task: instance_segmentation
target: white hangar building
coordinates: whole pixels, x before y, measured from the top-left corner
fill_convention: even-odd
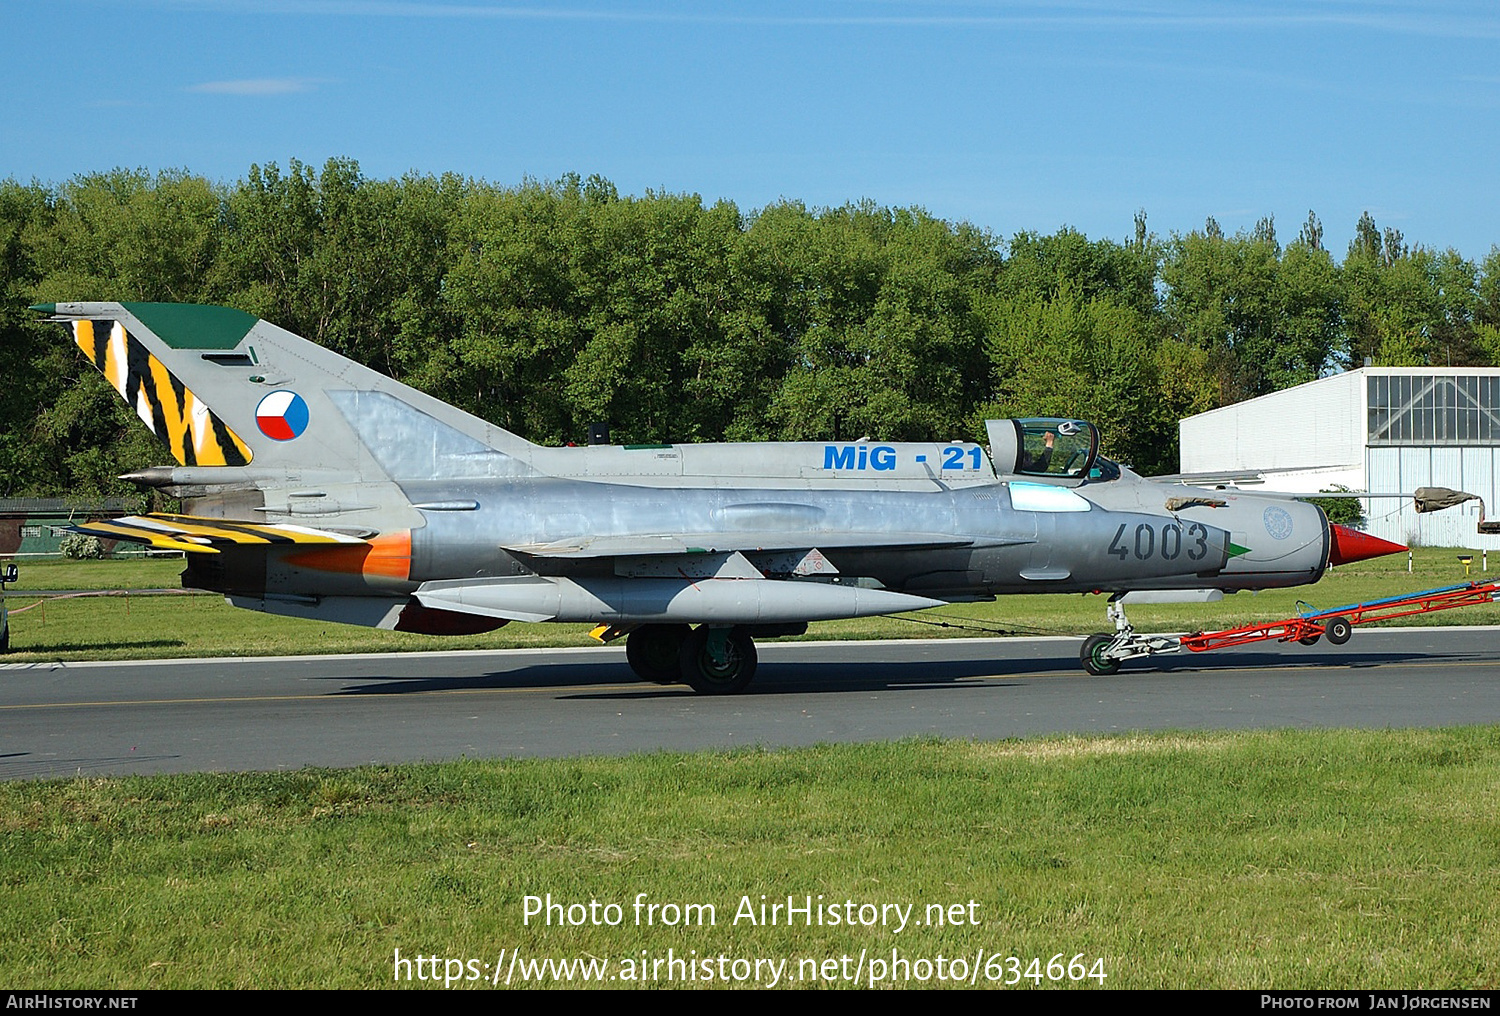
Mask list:
[[[1500,517],[1500,368],[1365,367],[1180,420],[1181,469],[1186,480],[1232,482],[1244,487],[1314,494],[1337,485],[1374,493],[1411,492],[1422,486],[1447,487],[1480,495],[1490,518]],[[1417,515],[1409,499],[1380,498],[1364,501],[1370,534],[1408,545],[1500,549],[1500,537],[1477,534],[1481,506],[1473,501],[1435,513]]]

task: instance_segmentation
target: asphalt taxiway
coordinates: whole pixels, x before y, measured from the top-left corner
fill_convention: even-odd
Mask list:
[[[1078,668],[1078,639],[967,639],[762,644],[760,672],[748,692],[734,697],[702,697],[681,686],[658,686],[634,680],[619,647],[113,663],[0,664],[0,779],[215,770],[271,770],[471,757],[556,756],[881,740],[920,735],[994,739],[1056,733],[1104,734],[1136,730],[1343,727],[1432,727],[1500,722],[1500,628],[1360,629],[1344,647],[1267,643],[1208,654],[1180,654],[1130,664],[1112,677],[1089,677]]]

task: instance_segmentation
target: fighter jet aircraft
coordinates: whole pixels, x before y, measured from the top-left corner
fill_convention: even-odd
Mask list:
[[[810,621],[895,613],[1012,593],[1178,591],[1187,596],[1314,583],[1329,565],[1404,549],[1329,523],[1318,507],[1286,499],[1152,483],[1100,454],[1098,430],[1086,421],[1050,418],[988,421],[989,450],[971,442],[838,442],[539,446],[243,312],[219,307],[142,303],[57,303],[32,308],[70,326],[76,344],[170,450],[178,465],[154,467],[127,477],[183,499],[185,514],[134,516],[86,524],[79,531],[186,552],[185,586],[221,592],[233,605],[279,614],[430,634],[475,634],[515,621],[593,622],[602,639],[625,638],[629,664],[643,680],[686,683],[701,694],[738,693],[756,672],[755,638],[800,633]]]

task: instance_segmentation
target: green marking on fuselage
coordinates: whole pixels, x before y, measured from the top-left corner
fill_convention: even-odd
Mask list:
[[[255,316],[239,310],[224,307],[161,303],[123,303],[122,306],[148,327],[169,346],[175,349],[233,349],[259,320]]]
[[[1250,553],[1252,549],[1230,542],[1229,547],[1228,554],[1231,558]]]

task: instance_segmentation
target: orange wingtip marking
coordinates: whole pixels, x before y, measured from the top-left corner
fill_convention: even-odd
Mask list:
[[[408,529],[378,536],[359,545],[345,544],[301,551],[288,555],[286,559],[290,564],[315,570],[382,577],[400,580],[409,580],[411,559],[411,534]]]

